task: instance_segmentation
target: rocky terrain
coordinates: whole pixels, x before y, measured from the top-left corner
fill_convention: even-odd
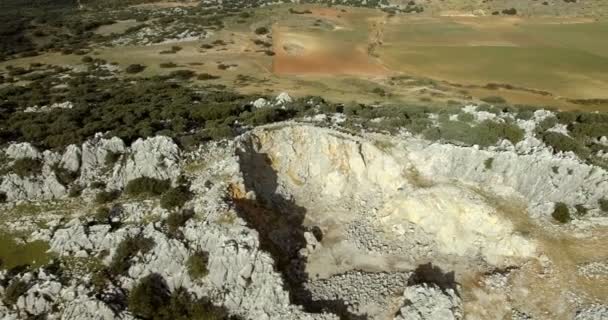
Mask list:
[[[556,153],[531,133],[551,112],[539,110],[530,119],[517,122],[527,133],[516,145],[505,139],[490,147],[466,146],[431,141],[405,131],[391,135],[366,131],[354,132],[338,126],[341,117],[316,117],[258,127],[232,139],[202,143],[190,151],[182,150],[168,137],[156,136],[128,143],[99,134],[79,145],[71,145],[63,150],[39,150],[28,143],[13,143],[2,151],[5,160],[0,190],[5,198],[0,223],[22,249],[33,243],[44,243],[47,251],[23,265],[2,264],[12,267],[0,271],[0,319],[113,319],[162,318],[148,316],[137,297],[144,283],[154,278],[165,288],[167,297],[182,294],[225,311],[224,318],[273,319],[608,319],[607,237],[608,219],[601,205],[608,190],[608,173],[603,169],[580,160],[573,152]],[[492,116],[471,106],[462,109],[479,121]],[[557,206],[572,212],[567,222],[556,220]],[[262,108],[272,102],[255,101]]]

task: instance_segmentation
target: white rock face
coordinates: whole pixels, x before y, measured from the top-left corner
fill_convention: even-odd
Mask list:
[[[102,175],[102,171],[106,166],[106,157],[108,153],[123,154],[127,151],[124,142],[120,139],[116,137],[105,139],[100,136],[102,135],[96,135],[94,138],[84,142],[82,146],[81,173],[80,181],[85,182],[90,182]]]
[[[119,170],[115,171],[108,186],[117,189],[121,189],[130,181],[142,177],[146,177],[164,180],[173,180],[178,177],[181,171],[179,165],[180,155],[180,151],[178,147],[170,138],[163,136],[158,136],[144,139],[139,139],[132,144],[125,165],[121,166]]]
[[[22,159],[25,158],[36,159],[41,157],[41,153],[34,147],[28,143],[16,143],[8,146],[5,152],[6,152],[7,156],[14,160]]]
[[[253,106],[257,109],[263,108],[269,105],[267,100],[263,98],[259,98],[253,102]]]
[[[0,185],[0,191],[4,192],[7,196],[7,201],[24,200],[49,200],[64,197],[67,193],[67,189],[62,184],[58,182],[54,174],[50,173],[39,176],[29,177],[21,177],[15,174],[9,174],[5,176]]]
[[[388,202],[379,212],[384,222],[396,228],[400,226],[403,220],[412,222],[423,228],[428,233],[434,235],[440,249],[444,253],[465,256],[474,256],[481,254],[489,262],[493,264],[499,264],[502,257],[534,257],[536,246],[532,242],[514,233],[513,226],[498,215],[495,208],[491,207],[481,196],[469,190],[449,185],[439,185],[428,188],[419,189],[404,196]]]
[[[532,210],[537,206],[548,203],[557,202],[563,202],[573,206],[577,204],[585,204],[593,208],[597,208],[597,201],[608,194],[608,173],[603,169],[585,164],[575,159],[555,157],[545,153],[526,155],[519,155],[514,152],[493,152],[472,148],[441,144],[429,144],[421,143],[410,145],[409,159],[414,163],[421,174],[437,181],[446,181],[457,180],[467,183],[473,183],[500,194],[518,194],[529,202]],[[486,167],[484,162],[489,158],[493,159],[490,169]]]
[[[393,320],[453,320],[462,319],[461,308],[461,302],[459,298],[452,289],[447,289],[443,291],[437,286],[430,284],[422,284],[407,287],[404,292],[404,296],[405,302],[399,313]]]
[[[535,254],[535,244],[515,234],[512,224],[502,216],[473,189],[447,181],[441,186],[429,188],[417,186],[416,178],[411,174],[418,168],[407,158],[411,156],[406,147],[381,149],[371,141],[338,133],[332,130],[303,125],[288,126],[278,125],[255,130],[248,136],[243,137],[241,145],[243,152],[241,163],[246,174],[250,174],[251,188],[271,202],[276,193],[287,199],[293,199],[301,206],[315,206],[331,208],[333,204],[348,202],[362,203],[365,214],[380,222],[397,235],[403,236],[408,228],[408,223],[413,223],[434,237],[434,241],[442,253],[464,256],[483,256],[487,262],[497,264],[510,257],[529,257]]]

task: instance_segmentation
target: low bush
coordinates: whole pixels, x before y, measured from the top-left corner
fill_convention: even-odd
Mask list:
[[[209,257],[207,252],[202,251],[198,251],[192,255],[188,258],[187,263],[188,272],[191,278],[196,279],[200,279],[204,277],[208,274],[208,263]]]
[[[41,160],[37,159],[26,158],[22,158],[14,161],[12,167],[12,171],[16,174],[21,177],[28,177],[42,173],[42,168],[43,164]]]
[[[566,223],[570,221],[571,219],[570,213],[567,205],[563,203],[559,202],[558,201],[555,205],[554,210],[552,214],[553,219],[561,223]]]
[[[150,274],[140,280],[138,284],[131,290],[128,300],[128,309],[136,316],[143,319],[157,319],[159,312],[167,303],[170,297],[170,292],[163,278],[157,274]]]
[[[109,167],[114,165],[120,158],[122,154],[118,152],[107,151],[104,161],[104,164]]]
[[[27,292],[29,285],[25,281],[21,280],[16,280],[15,278],[5,290],[4,295],[3,301],[6,306],[12,307],[17,301],[19,297]]]
[[[176,79],[187,80],[195,76],[196,74],[194,71],[190,70],[174,70],[176,71],[172,71],[169,75],[169,77]]]
[[[65,168],[60,165],[57,165],[53,167],[53,171],[57,179],[62,185],[66,186],[66,187],[70,185],[78,178],[79,174],[79,172],[75,172]]]
[[[202,73],[197,76],[198,81],[199,80],[205,81],[208,80],[213,80],[220,79],[220,76],[213,75],[208,73]]]
[[[176,68],[178,65],[172,62],[163,62],[165,63],[160,63],[159,66],[161,68]]]
[[[180,238],[181,236],[179,229],[185,225],[187,221],[193,217],[193,212],[190,210],[179,211],[170,213],[165,222],[166,227],[167,229],[167,233],[174,238]]]
[[[103,204],[108,203],[117,199],[120,197],[120,192],[116,190],[104,190],[102,191],[101,191],[96,194],[95,201],[99,204]]]
[[[498,96],[489,96],[480,99],[481,101],[493,104],[504,104],[508,101],[502,97]]]
[[[7,201],[7,194],[4,192],[0,192],[0,203],[6,203]]]
[[[95,220],[101,223],[105,223],[103,224],[110,222],[110,212],[111,212],[110,208],[109,208],[105,206],[100,206],[96,211],[95,216]]]
[[[130,181],[125,188],[125,191],[128,195],[135,196],[143,195],[156,196],[160,195],[166,191],[170,188],[170,180],[162,180],[146,177],[141,177]]]
[[[171,209],[177,207],[182,207],[187,201],[191,199],[192,195],[188,187],[184,186],[178,186],[180,187],[172,188],[165,192],[161,197],[160,203],[163,208],[167,209]]]
[[[494,158],[487,158],[484,162],[484,166],[486,170],[488,170],[492,169],[493,165]]]
[[[145,70],[146,67],[142,65],[138,64],[130,64],[125,70],[126,73],[130,74],[134,74],[139,73]]]
[[[152,250],[155,244],[153,240],[139,235],[134,237],[129,237],[123,240],[118,246],[115,254],[109,267],[109,271],[114,275],[122,275],[126,273],[131,266],[132,258],[136,256],[139,253],[144,254]]]
[[[558,132],[547,132],[542,136],[543,140],[546,144],[550,146],[557,152],[566,152],[570,151],[574,153],[582,159],[586,159],[589,154],[589,150],[580,142],[570,137]]]
[[[269,33],[269,32],[268,28],[264,27],[259,27],[257,28],[256,28],[254,32],[256,33],[254,34],[260,35],[264,35]]]
[[[601,210],[606,213],[608,213],[608,200],[607,198],[603,198],[598,200],[598,204],[600,209]]]
[[[240,319],[236,317],[230,317],[226,311],[222,308],[215,306],[207,300],[203,299],[197,299],[184,288],[177,288],[171,293],[165,281],[159,274],[151,274],[141,279],[130,292],[128,300],[128,307],[129,311],[139,318],[151,320],[188,320],[192,319],[201,320],[236,320]]]

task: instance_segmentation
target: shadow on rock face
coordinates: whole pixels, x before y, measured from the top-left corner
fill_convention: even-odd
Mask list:
[[[458,295],[459,290],[457,290],[458,285],[455,278],[455,274],[453,271],[447,272],[443,272],[443,270],[437,266],[435,266],[431,263],[430,263],[420,265],[415,269],[413,274],[408,281],[408,286],[418,285],[424,283],[429,283],[437,285],[441,290],[445,292],[446,290],[451,289]]]
[[[248,226],[258,231],[260,239],[261,249],[271,254],[275,261],[277,270],[281,273],[292,303],[302,306],[306,312],[319,313],[324,312],[336,314],[342,319],[351,320],[363,320],[369,318],[364,315],[357,315],[350,312],[344,300],[313,300],[312,295],[305,286],[310,277],[305,270],[307,259],[300,251],[306,247],[307,243],[304,236],[305,232],[310,232],[320,241],[322,236],[318,227],[307,228],[304,224],[306,209],[298,205],[291,199],[287,199],[277,192],[278,184],[278,175],[272,167],[272,163],[267,154],[240,150],[238,154],[243,175],[246,191],[255,191],[257,200],[246,199],[241,191],[232,190],[233,199],[239,216],[247,222]]]

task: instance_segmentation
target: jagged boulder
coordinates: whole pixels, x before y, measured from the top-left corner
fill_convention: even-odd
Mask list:
[[[110,188],[121,189],[130,181],[142,177],[147,177],[162,180],[174,180],[180,175],[181,171],[179,166],[180,156],[180,149],[169,137],[161,136],[157,136],[145,139],[139,139],[132,144],[124,164],[117,170],[115,170],[109,184]]]
[[[408,286],[404,291],[403,296],[405,300],[403,306],[393,320],[453,320],[462,319],[461,301],[453,289],[448,288],[443,290],[436,285],[423,283],[418,285]]]
[[[83,143],[82,150],[80,179],[83,184],[87,184],[102,175],[105,170],[108,166],[112,167],[113,164],[106,163],[109,154],[122,154],[126,152],[126,147],[124,143],[120,138],[116,137],[105,139],[100,135],[97,135],[93,138]]]

